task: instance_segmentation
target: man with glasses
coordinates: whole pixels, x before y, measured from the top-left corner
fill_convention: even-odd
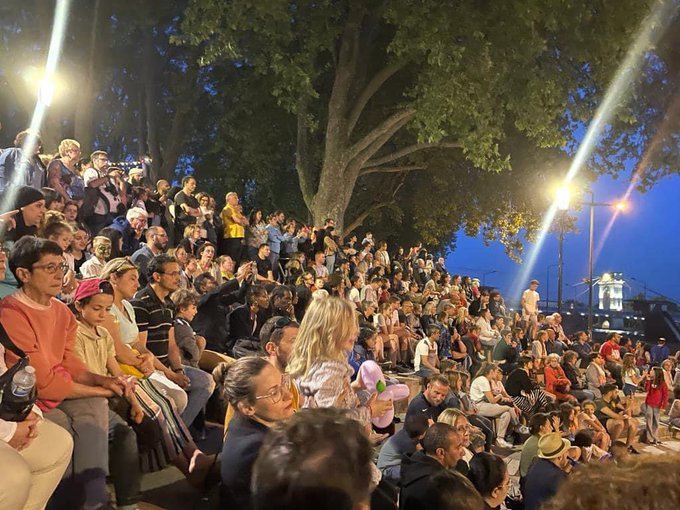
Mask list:
[[[228,426],[223,446],[221,461],[221,478],[222,482],[221,501],[220,508],[250,508],[252,469],[265,436],[272,425],[289,417],[294,413],[293,399],[290,390],[290,376],[284,375],[265,358],[249,356],[237,360],[228,370],[224,385],[225,395],[229,404],[234,409],[234,417]]]
[[[175,311],[170,295],[180,287],[180,267],[175,258],[161,253],[149,261],[147,269],[148,284],[136,294],[131,303],[135,311],[135,316],[139,331],[139,341],[135,346],[142,354],[147,353],[154,354],[158,366],[170,380],[186,391],[188,398],[188,403],[181,416],[184,422],[190,426],[208,401],[215,387],[214,379],[204,371],[182,364],[180,352],[175,340],[173,323]]]
[[[110,224],[117,215],[124,210],[127,202],[124,183],[120,169],[110,167],[109,155],[104,151],[98,150],[91,154],[92,166],[84,171],[83,177],[85,185],[89,189],[86,193],[86,206],[93,207],[93,214],[84,214],[84,219],[92,234],[96,235],[100,230]],[[91,200],[95,205],[88,204]]]
[[[9,267],[19,284],[19,290],[0,302],[0,321],[15,344],[26,352],[36,372],[38,403],[46,418],[65,428],[74,438],[74,452],[72,462],[55,508],[100,508],[110,503],[106,485],[106,476],[109,471],[109,433],[112,438],[111,474],[115,478],[128,479],[122,471],[138,462],[135,435],[130,427],[118,425],[111,429],[107,398],[122,394],[128,389],[123,379],[92,374],[74,353],[76,321],[66,305],[56,299],[62,288],[63,277],[68,267],[64,260],[61,248],[54,242],[27,236],[15,243],[9,257]],[[140,482],[137,478],[125,494],[119,494],[121,505],[131,504],[138,495]],[[17,357],[10,353],[5,353],[8,367],[17,362]]]
[[[148,228],[145,234],[146,243],[142,245],[139,249],[132,254],[131,259],[139,268],[139,280],[140,286],[146,286],[148,282],[146,273],[148,263],[152,258],[165,252],[168,244],[168,237],[164,228],[157,226]]]

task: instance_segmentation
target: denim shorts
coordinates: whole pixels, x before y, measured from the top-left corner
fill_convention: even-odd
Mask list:
[[[624,384],[622,390],[625,396],[631,396],[635,394],[637,390],[637,385],[627,384],[628,383]]]

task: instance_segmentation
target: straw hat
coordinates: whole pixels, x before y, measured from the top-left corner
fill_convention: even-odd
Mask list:
[[[569,440],[563,439],[559,433],[554,432],[545,435],[540,438],[538,444],[538,458],[551,459],[561,456],[560,455],[565,451],[570,448],[571,444]]]

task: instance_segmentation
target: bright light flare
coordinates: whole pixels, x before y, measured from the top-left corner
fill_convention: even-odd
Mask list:
[[[571,197],[571,191],[569,186],[564,185],[557,188],[555,195],[555,200],[557,209],[561,211],[565,211],[569,209]]]
[[[24,80],[28,89],[32,91],[37,98],[39,103],[46,106],[51,106],[53,99],[65,90],[64,84],[60,77],[53,72],[49,74],[46,70],[33,67],[29,67],[23,74]]]
[[[577,176],[590,157],[609,121],[619,108],[624,105],[645,61],[645,56],[658,42],[678,14],[677,2],[670,0],[657,0],[643,21],[635,37],[605,94],[602,102],[598,107],[582,141],[577,150],[565,179],[566,184],[571,183]],[[510,295],[514,297],[518,297],[532,274],[536,261],[558,209],[557,204],[553,203],[546,214],[536,241],[513,284]]]

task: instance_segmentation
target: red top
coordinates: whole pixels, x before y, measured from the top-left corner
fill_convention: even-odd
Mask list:
[[[566,385],[570,385],[570,382],[561,366],[558,366],[554,368],[549,365],[544,367],[545,385],[545,389],[550,393],[557,393],[555,389],[556,384]]]
[[[620,353],[620,346],[616,343],[612,341],[607,341],[602,345],[600,349],[600,353],[605,360],[609,362],[608,357],[612,357],[617,360],[621,358]]]
[[[667,406],[668,400],[668,389],[664,381],[657,387],[653,386],[652,381],[648,380],[645,383],[645,387],[647,394],[645,401],[646,405],[650,406],[650,407],[663,409]]]

